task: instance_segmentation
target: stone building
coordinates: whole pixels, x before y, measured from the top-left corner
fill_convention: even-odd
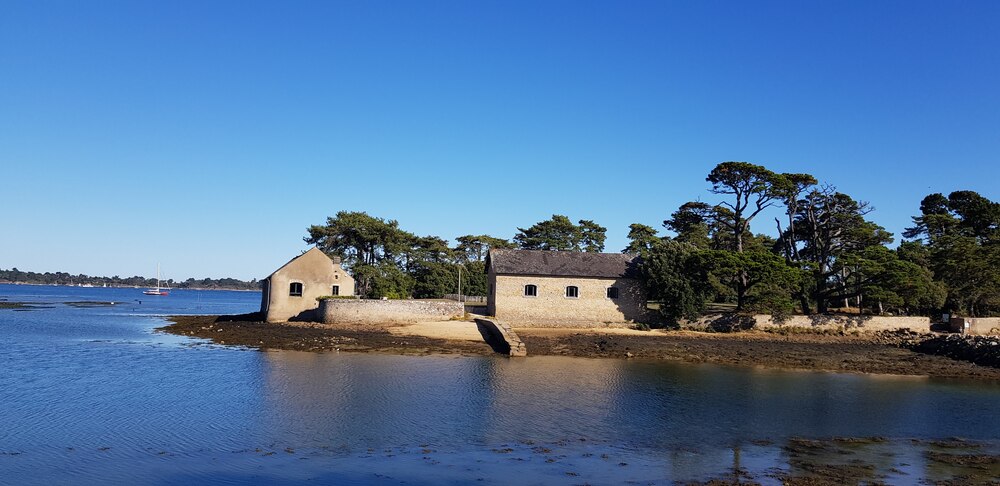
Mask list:
[[[267,322],[279,322],[291,320],[317,320],[316,311],[319,305],[318,297],[331,295],[350,296],[354,295],[355,287],[354,279],[342,268],[339,258],[332,259],[315,247],[293,259],[278,269],[264,280],[262,290],[261,313]]]
[[[638,278],[637,257],[628,254],[555,251],[494,249],[490,251],[487,260],[488,284],[487,313],[515,327],[548,326],[599,327],[646,320],[648,316],[645,292]]]

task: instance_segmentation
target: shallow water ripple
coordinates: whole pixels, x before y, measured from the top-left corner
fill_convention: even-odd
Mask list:
[[[434,356],[429,357],[339,353],[266,352],[229,348],[152,332],[164,319],[155,316],[184,312],[242,313],[256,309],[259,293],[175,291],[166,299],[141,301],[125,289],[22,288],[0,285],[0,296],[15,301],[47,302],[50,308],[17,313],[0,310],[0,424],[0,484],[76,483],[228,484],[332,482],[350,484],[410,482],[443,484],[477,482],[507,484],[512,476],[525,484],[619,483],[629,481],[657,484],[748,474],[762,484],[781,484],[780,475],[807,471],[817,456],[830,463],[846,457],[872,465],[870,480],[906,485],[919,478],[948,479],[969,470],[944,467],[941,454],[997,453],[1000,424],[981,418],[1000,404],[1000,387],[990,383],[763,370],[631,360],[538,357],[526,358]],[[955,436],[972,439],[974,446],[946,450],[925,440]],[[795,438],[870,437],[887,437],[870,443],[802,442]],[[120,301],[120,306],[68,306],[59,302]],[[980,474],[1000,474],[989,467]]]

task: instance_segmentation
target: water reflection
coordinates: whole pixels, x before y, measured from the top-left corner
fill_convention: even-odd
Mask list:
[[[482,437],[490,415],[492,360],[467,360],[448,357],[419,358],[378,355],[350,355],[334,353],[270,352],[265,354],[265,401],[268,411],[266,428],[279,432],[278,439],[308,446],[382,447],[388,444],[400,446],[454,442],[456,429],[464,430],[462,440],[468,437]]]
[[[151,332],[164,321],[152,315],[204,308],[236,313],[254,309],[259,295],[231,293],[199,294],[179,292],[168,299],[129,308],[54,306],[29,312],[0,312],[0,424],[0,480],[17,484],[199,482],[367,482],[406,478],[438,483],[508,482],[514,473],[528,483],[574,483],[667,482],[716,477],[738,478],[747,471],[765,485],[781,482],[767,474],[807,475],[821,465],[850,466],[855,459],[871,467],[852,472],[859,480],[909,484],[917,478],[946,479],[969,472],[952,455],[995,454],[1000,423],[987,419],[1000,401],[1000,386],[989,383],[764,370],[612,359],[466,357],[249,351],[211,346]],[[112,300],[99,289],[30,289],[10,300]],[[792,439],[885,436],[888,441],[803,443]],[[923,439],[957,436],[986,441],[982,447],[931,443]]]
[[[606,439],[612,432],[615,421],[612,417],[615,403],[623,400],[621,382],[623,361],[613,360],[575,360],[571,363],[550,360],[518,359],[493,359],[494,369],[490,376],[493,389],[489,410],[489,436],[485,437],[486,441],[509,440],[530,440],[548,442],[585,439],[594,440]]]
[[[488,445],[505,441],[606,441],[638,448],[731,448],[755,440],[774,440],[797,436],[818,437],[885,435],[891,437],[943,437],[957,435],[988,440],[998,436],[998,426],[975,423],[963,415],[940,413],[950,407],[988,407],[1000,394],[998,388],[965,388],[925,379],[867,377],[859,375],[773,371],[635,361],[537,357],[528,359],[435,357],[271,352],[265,354],[265,402],[271,429],[284,431],[291,438],[311,438],[328,445],[378,446],[382,444],[475,442]]]

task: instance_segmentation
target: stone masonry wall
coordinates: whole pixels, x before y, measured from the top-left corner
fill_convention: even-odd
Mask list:
[[[871,332],[885,330],[898,330],[902,329],[925,333],[930,331],[930,318],[926,317],[863,316],[838,316],[818,315],[804,316],[800,315],[792,316],[783,322],[774,322],[770,315],[759,315],[739,317],[714,315],[701,318],[697,321],[685,323],[684,327],[695,328],[721,328],[739,324],[745,329],[751,322],[753,328],[764,329],[797,328],[819,330],[854,330],[864,332]]]
[[[984,318],[952,317],[950,323],[951,331],[972,335],[996,335],[1000,334],[1000,318]]]
[[[637,280],[629,279],[569,277],[516,276],[490,275],[491,289],[489,311],[497,318],[515,327],[619,327],[627,325],[631,322],[644,320],[647,316],[644,291]],[[537,296],[524,296],[524,287],[529,284],[537,285]],[[580,290],[577,298],[566,297],[566,286],[576,286]],[[613,286],[619,288],[619,297],[614,299],[607,298],[607,288]]]
[[[319,312],[322,322],[330,324],[384,324],[407,323],[439,319],[444,320],[457,316],[464,316],[465,309],[462,303],[455,301],[407,300],[375,300],[353,299],[328,299],[320,301]]]

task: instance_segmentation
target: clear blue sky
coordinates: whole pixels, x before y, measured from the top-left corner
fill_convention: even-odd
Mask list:
[[[658,225],[681,203],[698,198],[714,203],[704,176],[720,161],[745,160],[782,172],[807,172],[876,207],[870,217],[898,235],[926,193],[970,189],[1000,200],[1000,1],[587,2],[583,1],[411,2],[29,1],[0,4],[0,167],[4,206],[0,268],[110,275],[152,275],[159,261],[167,277],[262,277],[304,249],[305,228],[343,209],[399,220],[405,230],[448,238],[470,233],[512,237],[516,230],[558,213],[608,226],[607,251],[620,251],[630,222]],[[755,224],[755,231],[774,233],[770,217]]]

